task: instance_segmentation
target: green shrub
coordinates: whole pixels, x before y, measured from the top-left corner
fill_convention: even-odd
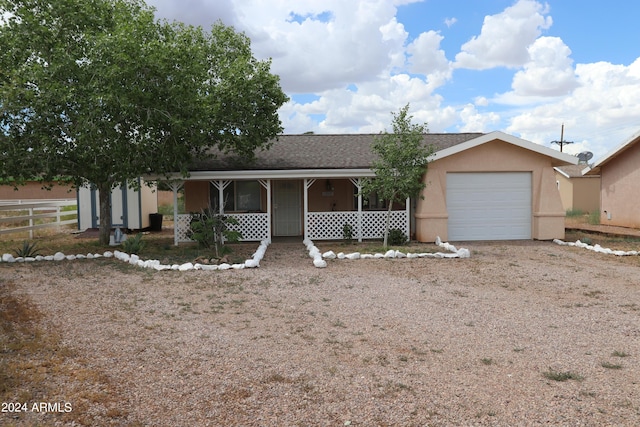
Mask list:
[[[192,214],[192,218],[190,224],[190,229],[188,233],[189,238],[198,242],[200,246],[209,249],[214,248],[216,257],[219,257],[229,252],[228,248],[223,247],[225,242],[229,242],[233,243],[237,242],[243,237],[239,231],[231,230],[230,226],[237,225],[240,223],[234,217],[218,213],[209,208],[197,214]]]
[[[600,212],[599,210],[595,210],[589,214],[588,221],[588,223],[592,225],[596,225],[600,224]]]
[[[582,210],[578,209],[568,209],[566,212],[566,217],[576,217],[583,216],[584,214],[584,212]]]
[[[345,223],[343,226],[342,234],[343,236],[343,241],[344,239],[346,243],[351,243],[353,239],[353,227],[350,223]]]
[[[24,240],[22,248],[19,248],[15,250],[17,257],[34,257],[39,255],[37,247],[36,249],[37,244],[36,242],[32,243],[30,243]]]
[[[138,233],[134,238],[128,238],[122,242],[123,251],[129,254],[139,254],[143,249],[146,243],[142,241],[142,233]]]
[[[408,241],[408,237],[399,229],[394,228],[389,230],[388,241],[389,245],[395,246],[404,244]]]

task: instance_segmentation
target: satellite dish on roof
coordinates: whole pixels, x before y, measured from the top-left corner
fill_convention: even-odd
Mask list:
[[[593,157],[593,153],[588,151],[586,151],[579,153],[577,156],[580,162],[582,163],[586,163]]]

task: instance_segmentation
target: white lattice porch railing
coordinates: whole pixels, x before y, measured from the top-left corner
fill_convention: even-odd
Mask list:
[[[343,238],[343,228],[345,224],[350,224],[353,228],[353,237],[357,238],[359,235],[358,225],[361,223],[362,227],[362,239],[378,239],[382,238],[385,229],[386,211],[363,211],[361,222],[358,220],[358,211],[343,211],[339,212],[333,211],[331,212],[310,212],[307,214],[308,222],[308,237],[312,240],[334,240]],[[391,211],[390,218],[390,229],[396,228],[402,230],[405,235],[409,236],[409,230],[407,229],[408,219],[406,210]]]
[[[240,214],[228,214],[237,219],[240,224],[230,227],[233,230],[241,232],[242,236],[241,241],[261,241],[266,238],[269,238],[269,218],[267,213],[244,213]],[[174,224],[178,242],[188,242],[192,241],[188,236],[191,218],[191,214],[180,214]]]

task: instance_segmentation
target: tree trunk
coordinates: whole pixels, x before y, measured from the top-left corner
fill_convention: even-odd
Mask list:
[[[390,201],[389,204],[385,220],[385,229],[383,241],[383,247],[386,249],[388,246],[388,239],[390,223],[390,213],[392,209],[393,205],[393,201]],[[391,200],[395,199],[395,194],[394,193],[394,198]]]
[[[111,206],[110,202],[111,188],[111,183],[105,184],[98,184],[97,188],[99,192],[99,210],[100,214],[99,221],[99,243],[107,246],[110,242],[111,220],[112,222],[111,213]]]

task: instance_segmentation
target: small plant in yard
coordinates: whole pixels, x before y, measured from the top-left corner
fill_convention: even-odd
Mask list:
[[[16,255],[19,257],[34,257],[39,255],[37,247],[36,249],[37,244],[36,242],[30,243],[26,241],[24,241],[22,247],[15,250]]]
[[[593,243],[592,239],[589,237],[584,237],[580,239],[581,242],[588,245],[592,245]]]
[[[224,246],[225,242],[236,243],[243,237],[239,231],[231,230],[231,227],[239,224],[236,218],[226,215],[218,213],[210,209],[203,210],[198,214],[193,214],[188,235],[188,237],[198,242],[200,246],[209,249],[214,248],[216,257],[221,256],[228,252],[228,248]]]
[[[494,362],[492,358],[482,358],[481,361],[484,365],[490,365],[494,364]]]
[[[617,357],[627,357],[631,355],[627,353],[622,351],[617,351],[617,350],[612,353],[612,356]]]
[[[607,362],[602,362],[601,365],[603,368],[610,369],[622,369],[622,365],[618,364],[614,364]]]
[[[588,217],[588,223],[592,225],[596,225],[600,224],[600,211],[598,210],[591,212]]]
[[[348,223],[344,223],[342,231],[343,239],[347,244],[351,244],[353,240],[353,226]]]
[[[389,230],[388,241],[389,245],[394,246],[401,245],[405,244],[408,240],[407,236],[399,229],[395,228]]]
[[[562,382],[569,380],[583,381],[584,377],[580,375],[570,371],[560,372],[551,369],[548,371],[542,373],[544,377],[550,380]]]
[[[127,239],[123,241],[122,246],[124,252],[131,254],[139,254],[143,249],[146,243],[142,239],[142,233],[138,233],[135,237]]]
[[[568,209],[566,212],[566,217],[579,217],[584,215],[584,213],[582,210],[578,209]]]

